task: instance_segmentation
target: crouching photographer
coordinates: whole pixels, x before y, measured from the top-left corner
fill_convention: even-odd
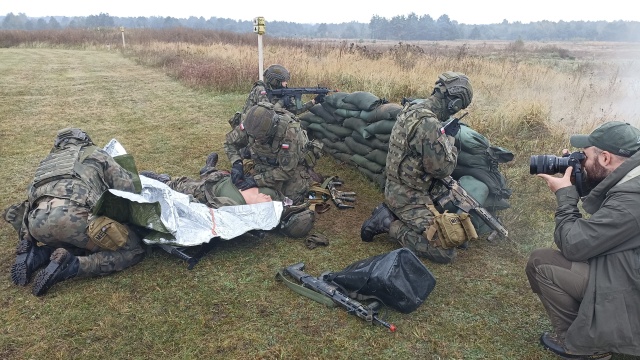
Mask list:
[[[540,340],[543,346],[562,358],[585,359],[609,359],[612,352],[640,356],[640,218],[640,130],[627,123],[614,121],[603,124],[588,135],[574,135],[570,137],[571,145],[583,151],[559,158],[549,155],[534,156],[531,160],[531,172],[545,180],[557,199],[554,240],[559,250],[548,248],[534,250],[527,261],[526,272],[531,288],[539,297],[550,319],[554,332],[542,334]],[[592,215],[584,219],[577,205],[581,199],[584,211]],[[584,185],[591,189],[588,194],[577,191]],[[552,176],[556,172],[565,173],[562,177]]]

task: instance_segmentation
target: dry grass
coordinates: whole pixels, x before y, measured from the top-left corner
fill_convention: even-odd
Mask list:
[[[322,358],[551,359],[537,344],[537,335],[550,327],[539,301],[529,290],[523,270],[529,250],[551,244],[554,200],[543,183],[527,173],[530,154],[556,154],[567,145],[567,132],[585,131],[595,124],[623,116],[612,104],[629,95],[629,88],[623,88],[625,65],[614,68],[583,59],[563,60],[509,54],[484,59],[472,46],[458,59],[459,45],[438,45],[439,52],[446,46],[451,52],[412,54],[412,67],[380,45],[378,58],[342,45],[317,44],[307,47],[268,46],[264,63],[282,63],[293,72],[292,85],[325,85],[349,91],[366,90],[396,102],[403,96],[427,96],[438,73],[448,69],[466,72],[473,80],[475,95],[467,121],[497,144],[514,151],[517,160],[503,168],[514,191],[511,208],[502,214],[514,242],[476,242],[451,265],[426,264],[439,280],[435,291],[415,313],[404,315],[389,310],[386,318],[399,327],[394,335],[379,327],[371,327],[338,309],[328,309],[294,293],[273,279],[277,269],[303,260],[311,274],[340,269],[357,260],[397,248],[382,235],[371,244],[359,241],[359,227],[383,195],[358,172],[329,158],[321,159],[319,171],[344,178],[346,189],[358,192],[356,209],[340,211],[334,208],[320,215],[314,230],[331,238],[330,246],[309,251],[301,241],[270,234],[265,240],[245,237],[221,243],[190,272],[183,262],[156,249],[141,264],[113,276],[61,283],[43,298],[33,298],[28,289],[14,286],[6,275],[0,278],[1,299],[0,358],[157,358],[318,359]],[[222,152],[223,135],[228,129],[227,119],[241,106],[257,71],[251,45],[164,43],[149,42],[145,46],[132,43],[123,58],[118,52],[38,49],[0,49],[0,151],[2,155],[0,208],[21,200],[37,165],[50,149],[56,130],[70,125],[84,127],[98,145],[116,137],[135,157],[139,169],[150,169],[175,175],[196,175],[210,151]],[[7,275],[14,258],[15,232],[4,222],[0,226],[0,272]],[[205,82],[209,75],[225,81],[221,86]],[[165,73],[136,64],[162,65]],[[192,70],[195,66],[211,66],[210,73]],[[227,159],[221,155],[220,167],[229,167]]]

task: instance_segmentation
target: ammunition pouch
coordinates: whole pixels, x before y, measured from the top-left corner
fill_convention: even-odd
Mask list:
[[[94,250],[97,248],[114,251],[120,249],[127,243],[129,230],[126,226],[112,219],[105,216],[100,216],[91,221],[87,229],[87,234],[90,240],[90,250]]]
[[[431,244],[444,249],[454,248],[461,245],[467,241],[471,240],[475,240],[479,237],[471,221],[471,216],[467,213],[456,214],[446,211],[442,214],[436,209],[434,205],[426,205],[434,215],[433,224],[422,234]]]

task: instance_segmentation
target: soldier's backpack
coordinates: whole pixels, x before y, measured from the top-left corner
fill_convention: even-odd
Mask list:
[[[507,199],[511,196],[512,190],[508,188],[505,177],[500,171],[498,165],[513,160],[514,156],[512,152],[501,147],[491,145],[488,139],[464,123],[460,123],[460,130],[455,137],[456,141],[456,146],[459,150],[457,165],[451,176],[457,180],[466,175],[472,176],[487,185],[489,189],[489,195],[483,206],[491,211],[500,210],[510,207]]]

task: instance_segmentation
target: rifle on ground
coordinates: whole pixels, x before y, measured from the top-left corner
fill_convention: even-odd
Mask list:
[[[289,88],[271,89],[267,89],[267,95],[270,101],[274,95],[275,96],[283,99],[285,108],[288,108],[291,104],[291,98],[295,99],[297,109],[302,109],[302,95],[306,94],[325,95],[331,92],[337,92],[337,90],[333,90],[325,87],[316,87]]]
[[[431,188],[438,182],[440,183],[449,190],[438,196],[434,199],[443,209],[446,204],[451,203],[459,209],[467,213],[474,213],[482,219],[489,226],[500,234],[503,238],[508,239],[508,232],[496,218],[494,217],[460,186],[458,182],[450,176],[443,179],[434,179]]]
[[[317,293],[332,300],[336,304],[344,308],[347,312],[373,324],[377,323],[387,328],[393,333],[396,329],[395,325],[378,318],[378,311],[372,306],[366,306],[354,300],[340,291],[338,287],[321,280],[303,272],[304,268],[304,263],[297,263],[283,269],[285,273],[289,275],[302,283],[303,287],[312,290]],[[294,290],[308,297],[308,295],[290,286]],[[323,301],[315,299],[318,301]]]
[[[354,208],[354,206],[345,204],[344,201],[354,203],[356,192],[346,192],[338,190],[337,187],[342,185],[343,183],[340,179],[336,177],[332,177],[326,184],[327,189],[330,191],[331,197],[334,203],[338,209],[345,209]]]

